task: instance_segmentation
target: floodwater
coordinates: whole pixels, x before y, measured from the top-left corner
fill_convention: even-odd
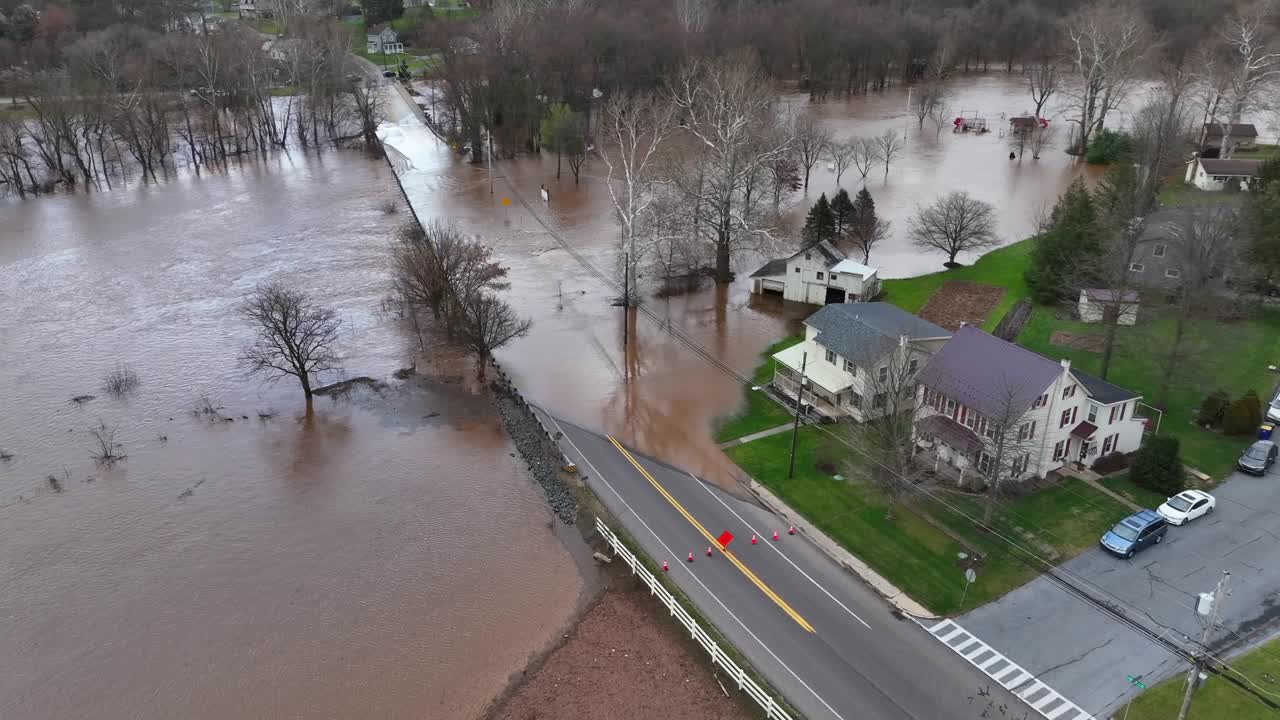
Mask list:
[[[52,196],[0,205],[0,380],[5,410],[0,416],[0,448],[15,456],[0,468],[0,718],[264,718],[297,717],[464,718],[477,717],[508,680],[570,620],[589,579],[579,569],[582,540],[559,529],[488,404],[459,382],[393,382],[391,372],[410,363],[412,345],[397,324],[377,312],[388,285],[383,252],[393,228],[408,215],[383,215],[381,201],[400,198],[386,163],[351,152],[281,155],[220,173],[99,193]],[[314,416],[306,418],[296,384],[261,385],[236,369],[236,352],[249,332],[232,310],[256,283],[281,278],[335,305],[343,319],[344,371],[392,382],[385,394],[360,393],[343,402],[317,397]],[[114,427],[126,459],[107,469],[91,461],[91,425]],[[112,399],[100,388],[105,375],[120,362],[137,372],[142,385],[126,399]],[[202,395],[221,408],[224,421],[193,415]],[[80,406],[69,399],[84,393],[98,396]]]
[[[360,392],[346,400],[318,399],[314,416],[304,415],[295,386],[246,379],[235,366],[236,351],[249,334],[232,310],[256,283],[282,278],[336,306],[344,323],[344,375],[385,379],[412,361],[414,347],[403,328],[377,310],[387,289],[384,247],[405,213],[384,215],[378,205],[399,195],[386,164],[351,153],[294,153],[199,176],[186,174],[166,183],[0,203],[0,393],[0,448],[15,456],[0,466],[0,718],[475,717],[506,682],[571,616],[591,578],[576,534],[560,532],[488,406],[462,382],[391,382],[385,393]],[[736,283],[648,303],[663,323],[637,317],[624,352],[622,313],[590,268],[611,274],[617,260],[617,235],[600,162],[589,163],[580,185],[554,178],[553,157],[499,162],[494,173],[463,161],[413,122],[402,104],[387,142],[419,216],[448,218],[491,242],[510,269],[510,300],[535,322],[532,332],[498,354],[530,399],[565,417],[612,433],[656,456],[731,485],[729,466],[710,440],[711,425],[742,403],[742,386],[666,332],[669,327],[743,374],[768,344],[795,329],[812,308],[751,298],[745,278],[763,259],[741,258]],[[897,232],[871,259],[890,278],[939,268],[942,259],[913,252],[904,240],[905,220],[916,203],[962,188],[998,205],[1002,239],[1016,241],[1081,169],[1059,151],[1011,163],[999,135],[961,136],[914,130],[886,179],[878,170],[867,183]],[[905,91],[815,107],[841,137],[907,126]],[[1020,78],[996,73],[953,82],[954,103],[994,119],[1027,107]],[[127,458],[109,469],[92,462],[90,428],[112,426]],[[122,362],[138,373],[142,385],[125,399],[111,399],[100,389],[105,374]],[[790,199],[792,221],[835,180],[820,166],[807,193]],[[227,420],[193,414],[204,398]],[[552,191],[549,206],[537,199],[543,183]],[[470,373],[446,358],[446,372]]]
[[[650,298],[647,305],[664,320],[662,326],[642,316],[635,321],[633,340],[624,353],[622,311],[609,303],[618,291],[608,289],[578,258],[604,274],[617,278],[619,234],[605,183],[606,168],[597,158],[589,161],[577,186],[567,168],[557,182],[554,157],[525,157],[495,163],[492,173],[453,154],[412,118],[406,105],[392,105],[400,122],[387,137],[412,203],[421,217],[444,217],[493,243],[511,269],[512,293],[520,310],[534,319],[534,331],[498,354],[531,398],[553,412],[617,435],[645,451],[732,487],[732,468],[710,440],[714,422],[742,405],[742,385],[732,375],[706,362],[665,331],[665,323],[745,376],[768,344],[799,329],[798,321],[815,308],[751,297],[748,275],[762,263],[762,257],[740,258],[735,283],[669,299]],[[970,115],[976,109],[996,131],[982,135],[936,133],[928,122],[922,131],[908,114],[906,88],[846,101],[812,104],[813,109],[837,138],[879,134],[893,127],[906,134],[906,146],[885,175],[882,167],[871,172],[866,181],[881,215],[893,222],[893,235],[870,259],[885,277],[903,277],[941,269],[945,257],[915,251],[906,239],[907,220],[915,207],[953,190],[964,190],[997,206],[1002,242],[1024,239],[1075,176],[1097,174],[1061,150],[1067,139],[1066,121],[1050,106],[1051,123],[1059,127],[1057,147],[1044,152],[1041,160],[1010,161],[1000,117],[1024,114],[1030,105],[1022,76],[994,72],[963,77],[949,85],[952,105]],[[824,162],[814,168],[809,189],[790,198],[785,220],[794,228],[820,193],[834,194],[835,178]],[[855,169],[844,174],[842,184],[853,193],[863,185]],[[787,95],[786,103],[809,104],[805,95]],[[544,184],[552,199],[544,205],[538,195]],[[1127,113],[1116,113],[1119,125],[1127,121]]]

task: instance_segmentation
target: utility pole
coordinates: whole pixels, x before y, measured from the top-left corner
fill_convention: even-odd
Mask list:
[[[802,366],[797,397],[796,412],[794,424],[788,473],[788,480],[792,479],[793,475],[795,455],[801,414],[801,410],[803,406],[803,393],[805,377],[805,372],[807,364],[807,351],[802,354]]]
[[[629,279],[630,275],[629,268],[629,253],[624,252],[624,285],[623,302],[624,338],[623,336],[624,352],[628,345],[629,324],[628,320],[629,308],[629,295],[630,291],[629,284]]]
[[[493,172],[492,159],[493,148],[492,137],[492,130],[490,129],[486,134],[486,142],[488,151],[487,155],[488,159],[488,169],[490,189],[490,195],[494,194]]]
[[[1186,686],[1180,710],[1178,716],[1178,720],[1186,720],[1191,703],[1194,691],[1199,680],[1200,671],[1203,666],[1211,634],[1216,624],[1230,574],[1224,570],[1212,598],[1212,603],[1207,621],[1200,642],[1200,651],[1198,652],[1186,679]]]

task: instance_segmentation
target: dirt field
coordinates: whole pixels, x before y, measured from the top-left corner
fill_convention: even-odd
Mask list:
[[[743,720],[754,717],[735,688],[726,684],[732,696],[727,698],[714,676],[707,657],[680,633],[657,602],[638,589],[611,589],[583,616],[564,644],[553,651],[513,694],[490,715],[491,720],[571,720],[575,719],[648,720],[655,717],[706,720]]]
[[[955,331],[960,327],[962,322],[981,327],[1006,292],[1005,288],[978,283],[954,280],[948,280],[931,296],[919,313],[920,316],[948,330]]]
[[[1094,352],[1101,352],[1105,346],[1105,339],[1103,335],[1089,334],[1076,334],[1064,331],[1053,331],[1049,342],[1053,345]]]

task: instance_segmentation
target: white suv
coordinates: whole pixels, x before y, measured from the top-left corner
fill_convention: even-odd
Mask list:
[[[1266,416],[1268,421],[1276,422],[1280,422],[1280,391],[1276,395],[1272,400],[1268,406]]]

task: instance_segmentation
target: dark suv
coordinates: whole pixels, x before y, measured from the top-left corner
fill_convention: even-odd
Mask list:
[[[1126,558],[1131,558],[1137,552],[1151,545],[1161,543],[1167,531],[1166,521],[1157,513],[1149,509],[1143,509],[1120,522],[1100,539],[1100,543],[1104,550]]]

